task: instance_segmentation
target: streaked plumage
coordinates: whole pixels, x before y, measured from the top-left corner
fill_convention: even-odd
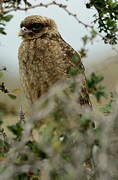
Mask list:
[[[90,102],[87,90],[86,84],[86,80],[84,72],[84,68],[79,55],[78,54],[72,47],[63,40],[58,31],[55,22],[51,19],[48,18],[35,15],[36,16],[29,16],[24,19],[21,23],[21,31],[20,35],[22,36],[23,40],[19,48],[19,56],[18,54],[20,71],[21,82],[25,93],[27,98],[29,99],[31,104],[35,102],[41,95],[48,91],[49,88],[56,82],[62,78],[70,77],[69,69],[75,68],[78,72],[82,72],[84,77],[81,93],[79,98],[79,102],[81,105],[90,104]],[[74,63],[73,60],[74,55],[77,61],[75,62]]]

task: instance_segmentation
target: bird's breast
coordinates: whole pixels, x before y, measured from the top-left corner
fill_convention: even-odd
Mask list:
[[[22,42],[21,46],[19,49],[19,60],[21,79],[22,83],[25,89],[32,89],[32,93],[34,88],[36,93],[36,89],[37,87],[37,91],[41,91],[41,94],[46,91],[47,91],[48,88],[58,80],[61,79],[65,72],[64,71],[65,65],[63,61],[62,62],[62,58],[59,47],[57,48],[54,43],[52,45],[50,41],[44,40],[43,41],[37,40],[28,40],[30,41],[26,41]]]

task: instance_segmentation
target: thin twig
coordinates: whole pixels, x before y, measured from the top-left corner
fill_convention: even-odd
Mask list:
[[[56,1],[53,1],[49,3],[44,4],[46,3],[41,3],[34,5],[29,6],[29,7],[22,8],[18,6],[9,10],[5,11],[3,11],[3,14],[6,14],[13,11],[19,11],[17,10],[21,11],[25,11],[39,7],[43,7],[48,8],[50,6],[55,6],[53,5],[57,6],[62,9],[69,15],[73,17],[74,17],[74,18],[78,23],[83,25],[85,28],[89,28],[93,30],[94,30],[94,26],[87,24],[82,21],[78,18],[77,14],[75,14],[68,10],[67,5],[65,5],[61,3],[57,3]],[[97,35],[103,39],[106,40],[104,39],[108,40],[107,38],[103,36],[98,32],[96,30]]]
[[[79,23],[85,26],[86,27],[93,28],[93,26],[91,25],[89,25],[85,23],[80,20],[79,19],[76,14],[75,14],[71,12],[67,9],[67,5],[64,5],[60,3],[55,2],[57,1],[52,1],[52,2],[44,4],[45,3],[40,3],[36,5],[29,6],[29,7],[22,8],[20,7],[16,7],[9,10],[3,12],[3,14],[6,14],[10,12],[19,10],[20,11],[26,11],[30,9],[33,9],[39,7],[45,7],[46,8],[53,5],[57,6],[62,9],[66,12],[69,14],[67,15],[73,16],[77,21]]]
[[[24,114],[23,110],[21,105],[19,114],[20,120],[20,122],[25,122],[25,112]]]

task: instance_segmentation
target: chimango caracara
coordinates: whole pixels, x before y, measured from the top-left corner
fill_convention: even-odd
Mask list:
[[[82,105],[90,105],[90,101],[89,98],[86,84],[86,80],[84,72],[84,68],[79,55],[70,45],[65,42],[58,31],[57,27],[54,21],[49,18],[36,15],[32,15],[25,18],[20,24],[21,30],[19,35],[22,36],[23,40],[19,48],[19,53],[18,53],[20,72],[21,81],[23,89],[27,98],[30,102],[32,104],[43,94],[48,91],[51,86],[59,80],[70,77],[70,71],[73,75],[75,73],[74,69],[75,70],[81,73],[83,76],[81,91],[78,102]]]

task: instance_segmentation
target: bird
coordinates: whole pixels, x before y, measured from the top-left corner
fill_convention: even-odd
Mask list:
[[[50,18],[37,15],[32,15],[26,17],[20,24],[20,28],[19,37],[21,35],[22,41],[18,50],[19,68],[20,76],[22,87],[27,98],[30,104],[34,104],[41,96],[48,92],[51,87],[59,80],[63,78],[67,79],[79,73],[81,73],[83,77],[80,94],[79,93],[78,102],[81,106],[85,105],[89,105],[91,104],[88,92],[86,78],[85,73],[85,69],[82,63],[81,58],[77,51],[74,50],[62,37],[59,32],[56,24],[54,20]]]

